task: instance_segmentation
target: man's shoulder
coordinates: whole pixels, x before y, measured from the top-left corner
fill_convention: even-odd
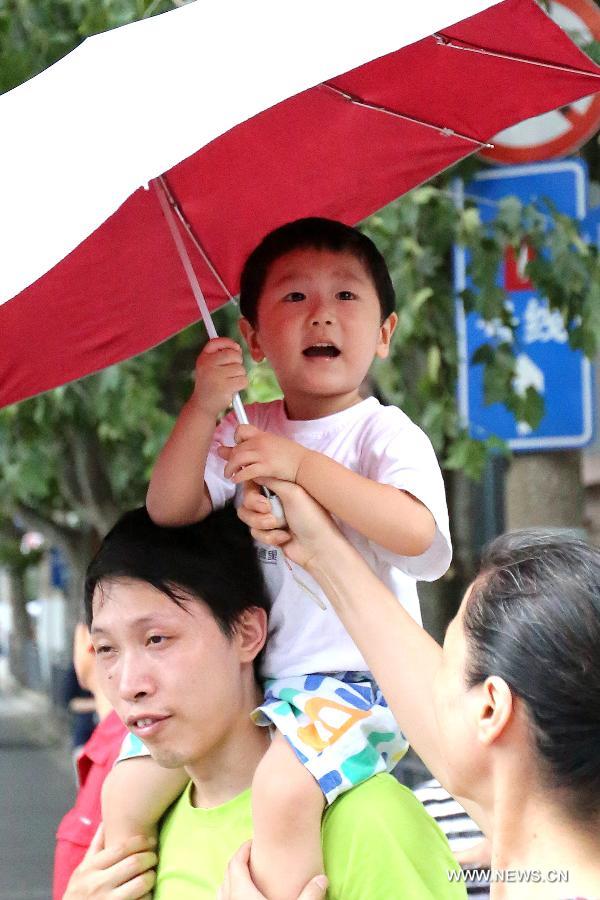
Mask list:
[[[409,789],[397,782],[390,774],[379,774],[342,795],[326,812],[323,825],[323,847],[327,874],[336,889],[331,896],[342,899],[386,900],[393,896],[409,896],[415,900],[454,900],[465,896],[463,885],[449,881],[448,871],[457,869],[457,864],[441,831]]]
[[[396,823],[406,820],[414,827],[414,820],[421,820],[425,823],[430,823],[431,819],[411,791],[389,774],[379,774],[369,779],[341,796],[326,812],[325,822],[330,821],[332,826],[339,820],[350,818],[356,821],[357,827],[371,828],[374,820],[381,823],[388,819]]]

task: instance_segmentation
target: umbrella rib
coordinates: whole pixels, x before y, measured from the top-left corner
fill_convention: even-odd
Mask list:
[[[440,33],[435,33],[433,36],[439,45],[462,51],[471,52],[506,60],[549,69],[565,72],[572,74],[582,75],[596,78],[600,78],[600,73],[596,72],[590,72],[568,66],[518,56],[489,50],[462,42],[460,44]]]
[[[388,107],[366,101],[359,97],[337,87],[329,82],[323,82],[320,86],[333,92],[357,106],[378,112],[416,124],[434,130],[445,137],[456,137],[476,145],[481,148],[493,148],[493,144],[481,140],[458,132],[451,128],[437,125],[397,111]]]
[[[171,207],[191,241],[202,257],[205,263],[219,285],[230,300],[235,300],[233,296],[222,279],[194,232],[190,224],[185,217],[166,180],[166,176],[162,175],[156,180],[159,180]]]

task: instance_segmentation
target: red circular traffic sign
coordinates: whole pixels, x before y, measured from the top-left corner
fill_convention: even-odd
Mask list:
[[[480,156],[492,163],[510,164],[539,161],[564,156],[576,150],[592,137],[600,126],[600,92],[581,99],[572,104],[515,125],[492,138],[494,148],[481,151]],[[552,0],[549,11],[554,21],[574,36],[578,43],[588,43],[594,40],[600,41],[600,10],[592,0]]]

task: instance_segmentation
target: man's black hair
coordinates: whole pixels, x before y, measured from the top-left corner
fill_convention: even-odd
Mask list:
[[[277,259],[294,250],[309,248],[334,252],[348,252],[363,264],[374,284],[380,305],[382,323],[395,309],[395,293],[385,260],[373,242],[358,230],[335,220],[316,217],[309,217],[290,222],[268,233],[250,254],[246,261],[241,275],[240,288],[240,311],[253,327],[257,326],[259,300],[270,268]]]
[[[180,527],[165,527],[154,524],[144,506],[125,513],[106,536],[87,570],[84,595],[86,623],[91,627],[93,615],[92,601],[96,587],[119,578],[134,579],[148,583],[179,605],[190,595],[206,603],[224,634],[231,637],[242,614],[248,608],[258,607],[269,611],[270,604],[255,548],[247,528],[238,518],[234,508],[229,506],[212,513],[199,523]]]

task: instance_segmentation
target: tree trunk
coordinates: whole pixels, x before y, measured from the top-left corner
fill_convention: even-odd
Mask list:
[[[66,553],[69,565],[69,579],[66,592],[67,608],[67,625],[70,631],[74,628],[75,624],[83,619],[84,605],[83,606],[85,573],[90,562],[100,545],[100,537],[95,530],[87,529],[74,534],[69,540],[64,542],[63,547]]]
[[[10,670],[15,679],[23,686],[27,686],[28,682],[27,653],[27,647],[33,643],[34,638],[33,625],[31,619],[26,610],[26,598],[24,586],[24,573],[9,569],[9,586],[12,617],[12,629],[10,638],[9,657]]]
[[[580,455],[578,451],[556,452],[549,453],[528,453],[515,456],[511,463],[507,478],[506,491],[506,525],[509,530],[538,527],[582,529],[583,497],[580,474]]]

